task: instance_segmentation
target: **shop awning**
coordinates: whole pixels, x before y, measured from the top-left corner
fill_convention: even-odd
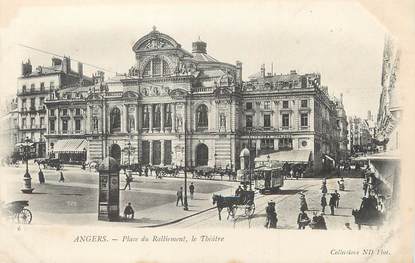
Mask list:
[[[278,162],[299,163],[305,163],[310,161],[311,157],[311,151],[305,150],[293,150],[289,151],[281,151],[264,155],[258,156],[260,157],[255,158],[255,162],[267,162],[268,160],[268,155],[270,161],[273,162],[277,161]]]
[[[87,141],[83,139],[62,139],[64,140],[60,140],[55,143],[53,151],[55,152],[68,153],[80,153],[84,151],[83,149],[87,147]]]

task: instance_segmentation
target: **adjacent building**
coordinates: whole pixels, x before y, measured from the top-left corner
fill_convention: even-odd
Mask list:
[[[17,109],[12,118],[12,126],[17,127],[17,131],[15,141],[20,142],[24,141],[28,136],[35,144],[37,157],[45,157],[46,151],[46,141],[44,136],[47,128],[47,119],[46,108],[44,102],[47,97],[53,96],[54,92],[62,87],[78,83],[81,85],[88,85],[92,84],[91,79],[87,77],[83,76],[83,67],[81,63],[78,64],[78,72],[74,72],[71,68],[71,62],[69,57],[64,57],[63,60],[58,58],[52,58],[52,62],[51,66],[40,66],[33,70],[30,60],[26,62],[22,63],[21,75],[17,81]]]
[[[343,105],[330,99],[327,88],[320,84],[320,73],[300,74],[293,70],[288,74],[267,74],[264,66],[247,81],[242,81],[242,63],[238,61],[234,64],[219,61],[208,54],[206,42],[199,40],[192,44],[192,52],[185,51],[175,39],[154,29],[138,40],[132,48],[136,61],[127,74],[119,75],[105,81],[102,71],[92,77],[93,85],[62,85],[50,92],[44,102],[47,107],[47,152],[70,162],[87,160],[98,161],[109,155],[123,163],[137,163],[159,165],[173,165],[206,166],[240,169],[239,156],[242,150],[248,146],[256,156],[277,152],[299,153],[316,170],[322,169],[324,165],[334,164],[342,147],[338,139],[344,135],[339,128],[345,129],[347,122],[344,110],[339,118],[338,111]]]

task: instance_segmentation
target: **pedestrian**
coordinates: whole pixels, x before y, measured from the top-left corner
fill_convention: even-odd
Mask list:
[[[192,181],[189,187],[190,197],[193,201],[194,194],[194,190],[195,188],[193,183]]]
[[[183,187],[179,187],[181,188],[177,191],[177,195],[176,206],[178,206],[179,199],[181,202],[182,207],[183,205]]]
[[[340,195],[336,189],[334,194],[335,198],[335,207],[338,208],[339,206]]]
[[[327,206],[327,202],[325,194],[323,193],[322,197],[321,198],[322,213],[325,213],[325,207]]]
[[[269,203],[268,201],[268,206],[266,207],[266,211],[267,217],[265,225],[266,228],[276,228],[277,222],[277,216],[275,206],[275,201],[274,203],[271,199]]]
[[[151,166],[149,166],[149,175],[152,176],[153,174],[153,167]]]
[[[57,182],[64,182],[65,181],[64,176],[62,171],[60,171],[59,174],[60,178],[59,176],[59,181]]]
[[[305,212],[304,210],[301,210],[299,214],[297,219],[298,229],[305,229],[305,228],[310,222],[310,220],[308,216]]]
[[[321,189],[323,194],[326,194],[328,190],[327,191],[326,181],[324,180],[322,184]]]
[[[306,211],[308,210],[308,206],[306,201],[305,196],[303,193],[300,193],[300,210],[302,211]]]
[[[130,183],[133,181],[132,175],[130,175],[126,174],[126,178],[124,179],[126,179],[126,183],[124,188],[123,189],[124,191],[125,189],[126,191],[127,185],[130,191],[131,189]]]
[[[336,203],[336,198],[334,194],[331,194],[330,201],[329,199],[329,204],[331,212],[331,215],[334,215],[334,210]]]
[[[140,176],[141,178],[142,174],[142,167],[140,163],[138,166],[139,177]]]
[[[148,165],[146,165],[144,171],[146,177],[148,177],[148,173],[149,171]]]
[[[367,196],[367,194],[368,184],[366,179],[364,179],[363,182],[363,196]]]
[[[42,170],[40,168],[38,175],[39,179],[39,183],[42,184],[46,183],[45,182],[45,180],[44,175]]]
[[[130,202],[127,203],[129,204],[125,207],[124,212],[124,218],[127,219],[130,217],[132,218],[130,219],[134,219],[134,209],[132,207]]]

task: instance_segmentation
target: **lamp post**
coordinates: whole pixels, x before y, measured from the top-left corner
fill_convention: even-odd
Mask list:
[[[20,149],[24,159],[26,163],[26,172],[25,172],[23,180],[24,180],[24,188],[21,189],[22,192],[28,194],[32,193],[34,189],[31,185],[31,177],[28,168],[28,158],[29,160],[31,150],[33,146],[33,144],[29,138],[28,137],[24,140],[26,141],[20,145]]]
[[[184,165],[184,210],[187,211],[188,211],[187,192],[187,157],[186,153],[187,141],[187,119],[185,115],[184,126]]]

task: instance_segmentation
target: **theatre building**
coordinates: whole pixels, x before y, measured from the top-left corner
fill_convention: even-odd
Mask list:
[[[102,72],[93,76],[94,85],[88,87],[72,86],[59,89],[54,96],[45,100],[48,110],[48,128],[46,136],[49,145],[48,150],[70,158],[84,158],[89,161],[98,161],[108,154],[122,163],[138,163],[157,165],[184,165],[186,155],[188,166],[210,166],[239,168],[239,156],[242,149],[250,143],[256,155],[267,154],[271,152],[304,150],[308,152],[307,161],[320,168],[325,155],[335,155],[337,132],[335,128],[336,112],[335,104],[330,100],[326,88],[320,86],[320,75],[315,73],[300,75],[294,71],[285,75],[275,75],[265,74],[265,68],[246,82],[242,81],[242,63],[237,61],[234,65],[219,61],[207,54],[207,44],[200,39],[192,44],[192,52],[185,51],[178,42],[169,36],[154,29],[139,40],[132,46],[136,61],[127,74],[117,75],[113,79],[105,80]]]

